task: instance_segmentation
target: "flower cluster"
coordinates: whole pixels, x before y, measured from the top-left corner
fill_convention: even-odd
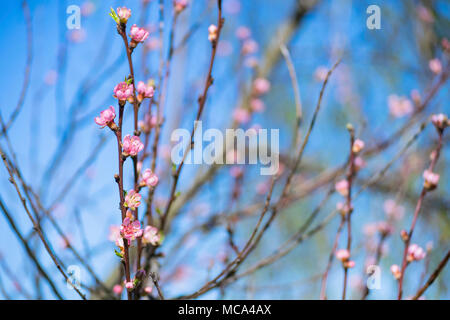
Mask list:
[[[175,11],[175,12],[179,13],[183,11],[187,6],[188,5],[188,1],[186,0],[174,0],[173,3]]]
[[[137,98],[140,103],[144,98],[152,98],[154,94],[154,90],[153,86],[150,85],[143,82],[144,81],[139,81],[137,87],[138,96]]]
[[[356,139],[353,144],[352,148],[352,152],[356,154],[360,152],[364,147],[365,145],[363,141],[359,139]]]
[[[144,42],[148,37],[150,33],[143,28],[138,27],[135,23],[130,29],[130,38],[132,39],[130,43],[130,47],[132,48],[136,47],[138,43]]]
[[[218,27],[213,24],[211,24],[208,29],[208,40],[211,42],[215,42],[217,40],[218,32]]]
[[[152,226],[147,226],[144,230],[142,240],[143,244],[150,244],[154,246],[160,244],[161,238],[161,237],[157,228]]]
[[[102,111],[101,110],[100,116],[95,118],[95,123],[99,125],[102,129],[103,128],[106,126],[114,127],[112,125],[116,116],[114,107],[112,106],[109,107],[109,108]]]
[[[345,249],[339,249],[341,250],[337,250],[335,254],[336,258],[341,261],[345,269],[346,268],[352,268],[355,266],[355,262],[351,260],[349,260],[350,258],[350,254],[349,250]]]
[[[413,105],[411,101],[405,97],[400,97],[396,95],[390,95],[388,98],[388,104],[390,112],[394,117],[398,118],[412,113],[413,111]]]
[[[123,156],[136,156],[144,147],[144,146],[139,137],[137,136],[126,135],[123,139],[122,147],[123,151],[122,152]]]
[[[438,184],[440,178],[439,174],[434,173],[430,170],[425,170],[423,174],[424,182],[424,187],[429,190],[432,190],[436,188]]]
[[[116,11],[121,23],[126,24],[131,15],[131,9],[129,9],[125,7],[118,7]]]
[[[130,84],[124,81],[117,84],[114,88],[114,97],[118,99],[120,102],[124,103],[125,101],[133,96],[134,88],[133,84]]]
[[[396,264],[392,265],[390,269],[393,275],[396,280],[400,279],[401,275],[401,271],[400,267]]]
[[[344,197],[345,197],[348,195],[349,189],[349,184],[347,180],[345,179],[338,181],[335,185],[335,187],[336,191]]]
[[[142,174],[142,176],[140,184],[141,186],[154,187],[157,185],[158,181],[159,180],[157,175],[150,170],[152,169],[146,169]]]
[[[133,189],[126,193],[125,199],[124,206],[132,210],[134,210],[140,206],[142,196],[137,192]]]
[[[447,115],[441,113],[441,114],[432,115],[431,120],[434,125],[437,129],[442,131],[443,130],[448,126],[450,125],[450,122],[447,116]]]
[[[141,236],[142,236],[143,232],[140,222],[137,220],[132,221],[130,217],[126,217],[123,221],[120,229],[120,233],[123,238],[127,239],[128,245],[131,245],[131,241],[132,241]]]
[[[407,260],[408,262],[417,261],[424,259],[426,255],[426,253],[421,247],[416,244],[413,244],[409,246],[407,252]]]

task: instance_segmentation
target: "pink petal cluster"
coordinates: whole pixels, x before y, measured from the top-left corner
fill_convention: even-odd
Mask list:
[[[121,23],[127,23],[127,22],[131,15],[131,9],[130,9],[126,7],[118,7],[116,11],[117,15],[119,18]]]
[[[109,124],[112,123],[116,116],[114,107],[112,106],[109,107],[109,108],[102,111],[101,110],[100,116],[99,116],[95,118],[95,123],[102,127],[103,128]]]
[[[125,82],[121,82],[115,86],[114,89],[114,97],[121,101],[125,101],[130,97],[134,94],[133,93],[134,89],[133,84],[128,84]]]
[[[120,295],[122,293],[123,287],[121,285],[117,284],[115,286],[114,284],[113,291],[114,293],[118,295]]]
[[[400,279],[401,275],[401,270],[399,266],[395,264],[391,266],[390,269],[393,275],[396,280]]]
[[[125,201],[124,206],[132,210],[134,210],[140,206],[142,196],[137,192],[133,189],[128,192],[125,197]]]
[[[352,268],[355,266],[355,262],[350,260],[350,252],[346,249],[339,249],[341,250],[337,250],[335,254],[336,258],[342,262],[344,267],[347,268]]]
[[[394,117],[402,117],[406,115],[411,114],[413,111],[413,105],[411,101],[405,97],[400,97],[396,95],[389,95],[388,100],[388,104],[390,112]]]
[[[388,219],[392,219],[399,220],[403,218],[405,210],[403,206],[399,205],[393,199],[389,199],[384,202],[384,210]]]
[[[442,64],[439,59],[435,58],[429,61],[429,67],[432,72],[436,74],[440,74],[442,71]]]
[[[253,98],[250,103],[250,106],[253,112],[260,112],[264,111],[265,107],[265,105],[263,101],[261,99],[257,98]]]
[[[146,40],[150,33],[143,28],[137,27],[137,25],[135,23],[130,29],[130,36],[133,42],[134,41],[136,43],[143,42]]]
[[[247,39],[243,42],[242,47],[242,54],[245,55],[249,55],[257,52],[259,47],[257,42],[255,40],[251,39]]]
[[[142,241],[144,244],[148,244],[149,243],[154,246],[158,245],[160,242],[161,238],[159,232],[157,228],[152,226],[147,226],[144,230]]]
[[[335,188],[338,193],[345,197],[348,195],[349,184],[347,180],[346,179],[342,179],[344,180],[341,180],[335,184]]]
[[[327,68],[323,66],[318,66],[320,67],[317,67],[314,73],[314,77],[316,81],[318,81],[323,82],[326,78],[328,73],[328,69]]]
[[[249,122],[250,120],[250,114],[247,109],[242,108],[238,108],[234,110],[233,115],[233,119],[237,122],[241,124],[244,124]]]
[[[136,220],[132,222],[130,218],[128,217],[123,220],[123,222],[121,228],[121,234],[123,238],[127,239],[128,243],[128,245],[131,245],[131,241],[135,240],[138,237],[142,236],[143,232],[141,228],[140,221]]]
[[[188,1],[186,0],[174,0],[173,2],[174,8],[177,13],[179,13],[184,10],[187,6],[188,5]]]
[[[424,259],[426,255],[426,253],[421,247],[416,244],[413,244],[408,247],[407,256],[407,260],[408,262],[417,261]]]
[[[134,287],[134,283],[131,281],[127,282],[125,282],[125,286],[128,290],[132,290]]]
[[[142,175],[141,184],[143,186],[153,187],[156,186],[159,180],[157,175],[150,170],[152,169],[146,169],[143,173]]]
[[[253,85],[253,89],[255,94],[258,95],[262,95],[266,93],[270,90],[271,85],[269,81],[267,79],[263,78],[258,78],[254,80]]]
[[[213,24],[211,24],[208,29],[208,39],[211,43],[212,42],[217,40],[218,30],[217,26]]]
[[[431,120],[437,129],[442,130],[446,128],[449,124],[449,121],[447,115],[440,113],[442,114],[438,114],[432,115]]]
[[[152,98],[154,94],[154,90],[153,86],[146,84],[142,81],[139,81],[137,86],[138,98],[141,102],[144,98]]]
[[[357,171],[365,167],[366,165],[366,163],[363,158],[362,158],[358,156],[358,157],[355,158],[354,162],[355,170]]]
[[[126,135],[123,139],[123,141],[122,146],[123,150],[122,154],[125,156],[136,156],[144,147],[144,146],[139,137],[137,136]]]
[[[439,174],[433,173],[433,172],[429,170],[425,170],[423,174],[424,182],[424,187],[427,189],[431,190],[437,187],[440,178]]]
[[[251,32],[249,28],[244,26],[241,26],[237,28],[236,33],[236,37],[241,40],[243,40],[247,39],[251,36]]]
[[[154,128],[157,124],[157,117],[154,115],[152,116],[147,113],[146,113],[143,120],[139,121],[139,124],[140,130],[146,133],[150,132],[151,128]]]
[[[349,209],[349,207],[346,203],[338,202],[336,206],[336,208],[341,214],[345,216],[347,214],[354,208],[350,207]]]
[[[365,145],[363,141],[359,139],[356,139],[353,144],[352,149],[353,153],[358,153],[363,149]]]

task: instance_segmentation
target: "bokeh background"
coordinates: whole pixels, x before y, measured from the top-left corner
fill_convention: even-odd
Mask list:
[[[429,60],[438,58],[444,70],[449,60],[442,47],[442,38],[450,39],[450,3],[446,1],[369,1],[223,0],[225,24],[213,73],[214,79],[203,116],[203,127],[224,129],[230,126],[232,115],[256,75],[268,78],[272,88],[263,98],[265,110],[254,115],[244,127],[255,125],[280,129],[280,149],[282,157],[290,157],[296,115],[293,89],[287,66],[278,48],[281,41],[288,47],[297,75],[304,116],[302,136],[312,116],[322,84],[320,70],[328,69],[342,56],[342,62],[331,76],[319,117],[294,182],[294,188],[301,194],[302,187],[345,163],[348,153],[347,123],[352,123],[358,136],[370,147],[382,142],[407,123],[412,125],[380,152],[366,158],[367,165],[358,175],[356,190],[391,160],[417,130],[420,122],[436,112],[450,113],[448,81],[442,84],[423,111],[415,118],[408,114],[398,117],[389,112],[388,97],[394,94],[413,100],[411,94],[415,89],[423,99],[440,78],[429,69]],[[5,1],[0,12],[2,48],[0,55],[1,118],[6,123],[20,103],[21,91],[28,72],[29,78],[20,111],[8,131],[8,137],[23,176],[78,251],[82,253],[100,279],[111,286],[117,283],[113,275],[120,266],[114,252],[114,243],[108,240],[109,226],[120,224],[117,190],[113,177],[117,170],[115,137],[107,130],[100,130],[93,120],[101,110],[116,103],[112,88],[129,73],[123,44],[108,9],[124,5],[132,9],[131,21],[150,30],[150,38],[134,52],[136,80],[157,79],[159,66],[158,1],[28,1],[31,35],[27,31],[27,21],[21,1]],[[167,298],[192,293],[224,268],[224,259],[233,255],[228,245],[226,225],[223,221],[195,229],[218,214],[226,217],[233,184],[229,166],[224,166],[211,180],[204,183],[179,211],[161,248],[165,256],[158,260],[162,287]],[[388,268],[394,263],[400,264],[403,245],[398,233],[409,226],[422,184],[422,173],[428,164],[429,153],[436,144],[436,131],[430,124],[381,180],[363,192],[354,203],[353,223],[355,268],[350,271],[350,298],[360,298],[365,279],[365,269],[379,237],[371,231],[371,224],[386,219],[385,200],[393,199],[403,208],[404,214],[393,222],[394,232],[385,242],[381,263],[381,288],[370,293],[370,299],[394,299],[398,288]],[[170,132],[179,127],[190,129],[196,112],[196,101],[203,85],[210,54],[207,27],[217,20],[216,1],[190,0],[189,6],[180,16],[174,33],[175,53],[172,61],[157,171],[161,180],[156,192],[157,206],[164,207],[170,188]],[[301,243],[287,255],[272,264],[220,289],[212,290],[199,298],[318,299],[320,289],[320,278],[325,269],[339,220],[336,216],[324,229]],[[449,136],[447,132],[441,159],[436,170],[442,176],[439,188],[427,197],[412,241],[430,249],[426,260],[415,263],[408,268],[405,297],[412,295],[449,249],[450,225]],[[0,277],[1,299],[56,298],[41,277],[3,214],[0,218]],[[309,214],[325,196],[334,181],[329,180],[284,208],[243,266],[241,271],[270,254],[299,229]],[[19,229],[65,298],[78,298],[68,287],[36,237],[3,165],[0,171],[0,196]],[[238,202],[231,208],[234,212],[265,201],[260,192],[268,183],[256,166],[245,166],[245,177]],[[41,225],[54,250],[65,265],[80,265],[43,213]],[[235,242],[242,246],[256,223],[257,213],[247,215],[235,222]],[[449,273],[448,267],[424,296],[429,299],[449,299]],[[342,288],[343,268],[335,261],[328,280],[328,298],[339,299]],[[243,57],[236,29],[247,26],[258,48],[254,53]],[[206,165],[186,165],[179,186],[181,194],[191,186],[197,174],[207,170]],[[381,7],[381,30],[370,30],[366,27],[367,7],[372,4]],[[78,5],[81,9],[81,30],[69,30],[66,25],[68,5]],[[168,39],[172,16],[172,1],[164,1],[164,45]],[[322,208],[317,218],[318,223],[335,208],[341,196],[333,195]],[[88,287],[96,284],[82,265],[82,283]],[[131,160],[125,166],[128,178],[126,189],[132,187]],[[133,132],[131,110],[126,116],[125,131]],[[3,134],[0,145],[12,156]],[[306,8],[301,16],[296,15],[299,6]],[[279,195],[280,183],[274,192]]]

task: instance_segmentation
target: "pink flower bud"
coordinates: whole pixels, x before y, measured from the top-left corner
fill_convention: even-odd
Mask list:
[[[158,176],[149,169],[146,169],[143,173],[142,175],[141,184],[143,186],[153,187],[157,185],[158,181]]]
[[[145,84],[143,81],[139,81],[137,87],[138,96],[138,100],[142,101],[145,98],[152,98],[154,94],[154,90],[153,86]]]
[[[404,97],[400,97],[396,95],[389,95],[388,100],[388,104],[390,112],[394,117],[402,117],[406,115],[411,114],[413,111],[413,106],[412,102],[408,99]]]
[[[133,85],[134,84],[128,84],[125,82],[121,82],[115,86],[114,89],[114,97],[121,101],[125,101],[129,98],[132,97],[134,88]]]
[[[261,99],[257,98],[251,99],[250,106],[253,112],[260,112],[264,111],[265,107],[264,103]]]
[[[341,180],[335,184],[335,188],[337,192],[341,194],[342,196],[346,197],[348,194],[349,185],[347,180],[343,179],[344,180]]]
[[[123,139],[123,141],[122,146],[123,150],[122,154],[125,156],[135,156],[145,147],[138,136],[135,136],[131,137],[130,135],[126,135]]]
[[[127,23],[127,22],[131,15],[131,9],[129,9],[126,7],[118,7],[116,11],[117,15],[119,18],[121,23]]]
[[[147,31],[143,28],[137,27],[137,25],[135,23],[130,29],[130,38],[132,39],[132,43],[131,45],[132,47],[137,45],[137,43],[144,42],[147,38],[149,36],[149,32]]]
[[[346,249],[341,249],[336,251],[335,255],[337,259],[343,262],[348,261],[348,260],[350,257],[350,252]]]
[[[152,292],[152,287],[148,286],[144,288],[144,292],[148,294],[151,294]]]
[[[358,139],[356,139],[353,144],[352,148],[352,152],[354,153],[358,153],[363,149],[365,144],[364,143],[362,140]]]
[[[247,39],[251,36],[251,32],[250,29],[244,26],[241,26],[237,28],[236,33],[236,37],[241,40],[243,40]]]
[[[442,71],[442,65],[439,59],[435,58],[429,61],[429,67],[432,72],[437,75],[441,73]]]
[[[113,291],[114,293],[118,295],[122,293],[123,287],[120,285],[116,284],[115,286],[114,284]]]
[[[395,264],[391,266],[390,269],[393,275],[396,280],[400,279],[401,275],[401,271],[399,266]]]
[[[135,240],[138,237],[142,236],[143,232],[141,228],[140,222],[137,220],[131,222],[131,219],[127,217],[123,221],[122,225],[121,226],[121,231],[120,231],[123,238],[127,239],[128,245],[131,245],[131,241]]]
[[[442,114],[438,114],[432,115],[431,120],[432,122],[438,130],[442,130],[446,128],[449,124],[449,121],[447,115],[440,113]]]
[[[408,247],[407,256],[407,260],[408,262],[417,261],[424,259],[426,255],[426,253],[421,247],[416,244],[413,244]]]
[[[141,202],[140,199],[141,201],[142,196],[133,189],[134,190],[131,190],[126,194],[125,199],[124,206],[132,210],[134,210],[140,206]]]
[[[438,184],[440,178],[439,174],[434,173],[429,170],[425,170],[423,174],[424,182],[424,187],[429,190],[432,190],[436,188]]]
[[[238,108],[234,110],[233,115],[233,119],[237,122],[241,124],[244,124],[249,122],[250,120],[250,114],[246,109],[240,108]]]
[[[323,66],[318,66],[320,67],[317,67],[314,73],[314,77],[316,81],[323,82],[326,78],[328,73],[328,69],[327,68]]]
[[[351,260],[343,262],[343,266],[346,268],[353,268],[355,266],[355,262]]]
[[[188,1],[186,0],[174,0],[173,3],[175,11],[178,13],[182,12],[187,6],[188,5]]]
[[[110,106],[109,108],[102,111],[101,112],[99,117],[97,117],[94,119],[96,124],[97,124],[102,128],[110,124],[114,121],[116,114],[115,115],[115,110],[113,106]]]
[[[159,232],[157,228],[152,226],[147,226],[144,230],[142,241],[144,244],[148,244],[149,243],[154,246],[158,245],[160,242],[161,238],[159,234]]]
[[[208,29],[208,34],[209,32],[208,39],[211,43],[212,42],[217,40],[218,33],[218,29],[216,25],[211,24]]]
[[[130,282],[126,282],[125,285],[125,286],[128,290],[132,290],[134,288],[134,284],[131,280]]]
[[[245,55],[249,55],[254,53],[258,51],[258,43],[252,39],[248,39],[244,41],[242,47],[242,54]]]
[[[258,95],[262,95],[268,92],[269,91],[271,86],[269,81],[267,79],[263,78],[258,78],[254,80],[253,87],[254,93]]]
[[[355,158],[354,162],[355,170],[357,171],[365,167],[366,166],[366,162],[362,158],[358,156],[358,157]]]

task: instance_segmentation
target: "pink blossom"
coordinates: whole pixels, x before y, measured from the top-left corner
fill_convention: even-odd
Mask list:
[[[318,66],[320,67],[317,67],[314,73],[314,77],[316,81],[318,81],[323,82],[326,78],[328,73],[328,69],[327,68],[323,66]]]
[[[84,16],[88,16],[92,14],[95,10],[95,6],[93,2],[91,1],[85,1],[81,6],[81,14]]]
[[[144,292],[148,294],[151,294],[152,292],[152,287],[148,286],[144,288]]]
[[[438,114],[432,115],[431,120],[433,124],[434,124],[436,128],[442,130],[446,128],[449,124],[448,118],[447,115],[440,113],[442,114]]]
[[[132,290],[134,287],[134,283],[131,281],[127,282],[125,282],[125,286],[128,290]]]
[[[241,26],[237,28],[236,33],[236,37],[241,40],[243,40],[247,39],[251,36],[251,32],[250,29],[244,26]]]
[[[346,197],[348,194],[349,185],[347,180],[343,179],[344,180],[341,180],[335,184],[335,188],[337,192],[341,194],[342,196]]]
[[[440,74],[442,71],[442,65],[439,59],[435,58],[429,61],[429,67],[432,72],[436,74]]]
[[[259,47],[257,42],[252,39],[248,39],[244,41],[242,47],[242,53],[245,55],[249,55],[254,53],[257,52]]]
[[[363,149],[365,145],[363,141],[359,139],[356,139],[353,144],[352,149],[353,153],[358,153]]]
[[[395,200],[391,199],[389,199],[384,202],[384,210],[386,214],[386,216],[390,219],[394,219],[399,220],[403,217],[404,213],[405,210],[403,206],[396,204]]]
[[[115,225],[111,225],[110,228],[110,232],[108,238],[109,240],[113,242],[116,241],[117,238],[120,237],[120,226]]]
[[[405,97],[400,97],[396,95],[389,95],[388,100],[388,104],[390,112],[394,117],[402,117],[406,115],[411,114],[413,111],[413,105],[411,101]]]
[[[433,172],[429,170],[425,170],[423,174],[424,182],[424,187],[427,189],[431,190],[437,187],[440,178],[439,174],[433,173]]]
[[[211,43],[212,42],[217,40],[218,32],[218,27],[213,24],[211,24],[208,29],[208,39]]]
[[[426,253],[421,247],[416,244],[413,244],[408,247],[407,256],[407,260],[408,262],[417,261],[424,259],[426,255]]]
[[[121,23],[127,23],[127,22],[131,15],[131,9],[130,9],[126,7],[118,7],[116,11]]]
[[[187,6],[188,5],[188,1],[186,0],[174,0],[173,2],[174,8],[177,13],[179,13],[184,10]]]
[[[353,268],[355,266],[355,262],[351,260],[343,262],[343,266],[346,268]]]
[[[384,221],[381,221],[377,223],[377,228],[380,233],[384,235],[388,235],[392,233],[393,232],[393,228],[388,222]]]
[[[265,107],[264,103],[261,99],[255,98],[253,99],[252,99],[250,103],[250,108],[251,106],[252,111],[256,112],[260,112],[264,111]]]
[[[142,241],[144,244],[148,244],[149,243],[154,246],[158,245],[160,243],[161,237],[157,228],[152,226],[146,226],[146,227],[143,234]]]
[[[253,87],[255,94],[260,95],[267,93],[270,89],[271,86],[269,81],[267,79],[263,78],[258,78],[254,80]]]
[[[137,25],[135,23],[130,29],[130,37],[132,40],[132,44],[134,41],[134,46],[138,43],[143,42],[146,40],[150,33],[143,28],[137,27]]]
[[[400,279],[401,275],[401,270],[399,266],[395,264],[391,266],[390,269],[393,275],[396,280]]]
[[[144,146],[139,137],[137,136],[126,135],[123,139],[123,145],[122,143],[123,153],[121,153],[125,156],[136,156],[144,147]]]
[[[250,120],[250,114],[248,111],[248,110],[242,108],[238,108],[234,110],[233,115],[233,119],[239,123],[242,124],[248,123]]]
[[[115,286],[114,284],[113,291],[114,293],[118,295],[120,295],[122,293],[123,287],[121,285],[117,284]]]
[[[121,82],[115,86],[114,89],[114,97],[121,101],[125,101],[130,97],[134,94],[133,93],[134,89],[133,84],[128,84],[125,82]]]
[[[154,90],[153,86],[146,84],[142,81],[139,81],[137,87],[138,96],[138,100],[141,101],[145,98],[152,98],[154,94]]]
[[[131,210],[135,210],[136,208],[140,206],[141,202],[140,199],[141,201],[142,196],[133,189],[126,194],[124,206],[130,208]]]
[[[356,157],[354,161],[354,165],[356,170],[359,170],[365,167],[366,165],[366,163],[363,158],[362,158],[358,156],[359,157]]]
[[[101,110],[100,116],[95,118],[95,123],[97,124],[102,128],[110,124],[114,121],[116,114],[115,115],[115,110],[113,106],[110,106],[109,108],[102,111]]]
[[[158,176],[149,169],[146,169],[143,173],[142,175],[141,184],[143,186],[153,187],[157,185],[158,181]]]
[[[135,240],[138,237],[142,236],[143,232],[141,228],[140,222],[137,220],[131,222],[131,219],[128,217],[123,220],[123,222],[121,226],[121,234],[123,238],[127,239],[128,243],[128,245],[131,245],[131,241]]]
[[[155,115],[150,116],[147,112],[144,116],[144,120],[139,121],[139,124],[140,130],[146,133],[150,132],[151,128],[154,128],[157,124],[157,116]]]
[[[337,259],[343,262],[348,261],[348,260],[350,257],[350,252],[346,249],[341,249],[336,251],[335,255]]]

